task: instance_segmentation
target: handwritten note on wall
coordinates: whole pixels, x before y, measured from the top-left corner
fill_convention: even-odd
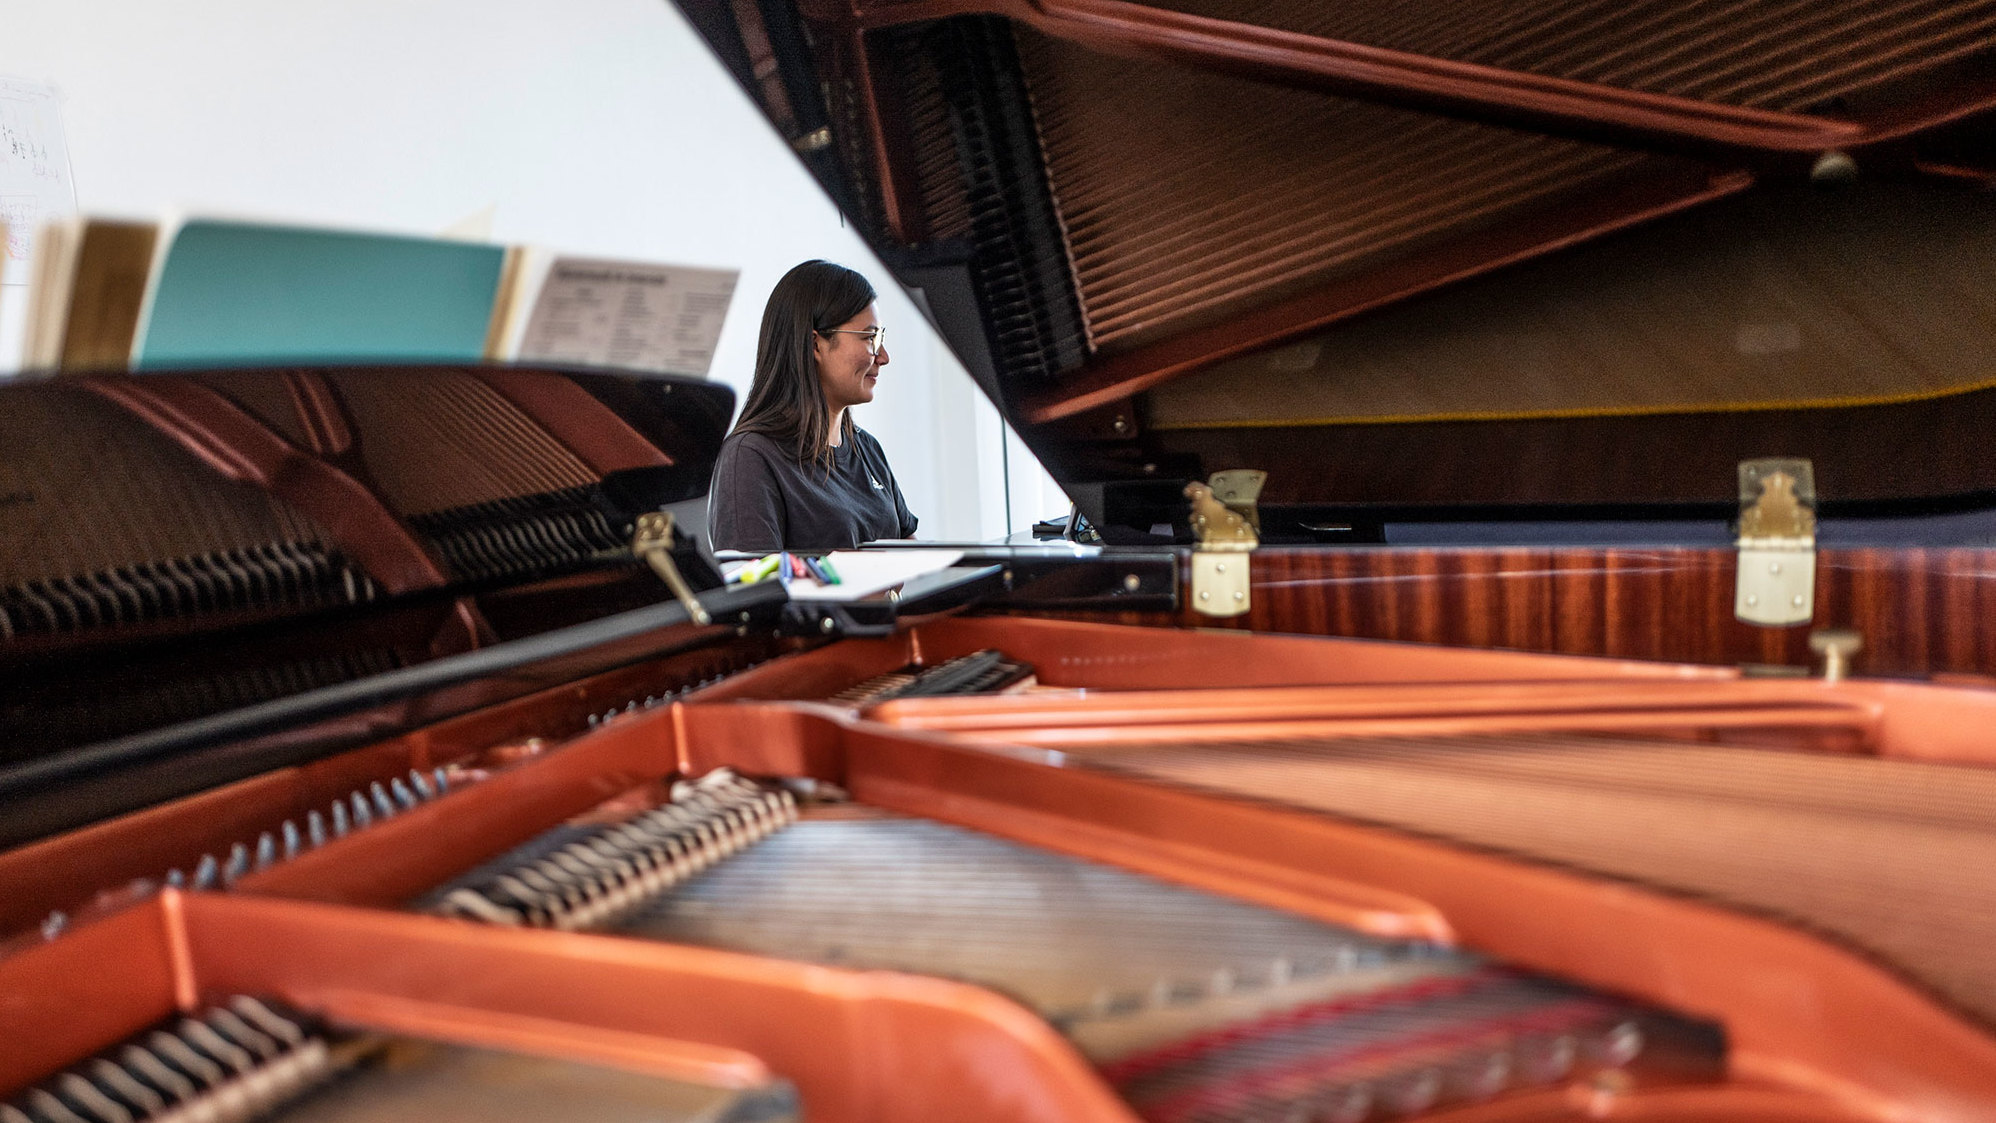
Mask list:
[[[36,229],[46,220],[73,214],[76,208],[68,151],[63,133],[56,92],[43,85],[0,76],[0,222],[5,224],[5,249],[0,255],[0,283],[19,286],[28,283],[30,253]]]

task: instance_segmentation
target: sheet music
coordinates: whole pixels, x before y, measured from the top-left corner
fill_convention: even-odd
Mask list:
[[[700,376],[707,375],[738,276],[738,272],[619,261],[559,258],[551,263],[533,306],[517,354],[519,361],[569,363]]]
[[[76,206],[68,153],[60,119],[58,99],[54,89],[22,80],[0,77],[0,221],[5,227],[5,249],[0,251],[0,284],[26,285],[30,276],[29,261],[34,235],[44,221],[74,214]]]

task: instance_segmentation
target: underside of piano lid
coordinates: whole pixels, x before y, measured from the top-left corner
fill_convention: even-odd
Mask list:
[[[720,578],[673,515],[702,517],[707,481],[734,404],[729,389],[699,380],[521,368],[434,367],[244,369],[149,375],[106,374],[0,387],[0,783],[11,811],[0,831],[10,842],[307,759],[515,692],[533,691],[553,678],[495,677],[484,653],[610,617],[625,618],[625,643],[687,644],[715,628],[688,609],[697,589],[724,600]],[[780,591],[766,590],[730,600],[730,626],[773,618]],[[583,661],[558,673],[572,677],[614,636],[541,640]],[[61,809],[80,781],[93,782],[112,803]],[[301,739],[303,724],[332,717],[345,726]],[[454,684],[470,693],[453,700],[437,692]]]
[[[903,282],[918,290],[959,355],[1090,519],[1112,541],[1187,536],[1179,488],[1223,470],[1260,470],[1263,542],[1366,541],[1391,521],[1727,517],[1736,463],[1774,455],[1812,459],[1827,515],[1897,515],[1986,506],[1996,468],[1973,450],[1996,412],[1996,123],[1996,7],[1983,0],[1917,0],[1869,5],[1683,0],[1641,6],[1574,0],[1549,5],[1065,0],[681,0],[679,5]]]

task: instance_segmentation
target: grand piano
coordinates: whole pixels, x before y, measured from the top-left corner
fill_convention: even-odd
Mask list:
[[[1996,349],[1996,3],[1585,3],[1142,5],[1112,0],[682,0],[681,7],[1076,502],[1062,538],[965,549],[952,566],[846,602],[724,582],[699,538],[706,481],[734,404],[719,385],[606,371],[448,365],[116,372],[17,381],[0,397],[0,1120],[480,1118],[1145,1121],[1996,1120],[1996,648],[1991,627]]]

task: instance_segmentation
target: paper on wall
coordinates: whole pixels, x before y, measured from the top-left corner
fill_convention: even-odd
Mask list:
[[[517,351],[518,361],[575,364],[707,376],[738,275],[736,271],[566,257],[554,259],[541,283]]]
[[[4,226],[4,246],[0,246],[0,283],[25,286],[29,280],[33,237],[46,221],[67,217],[77,210],[69,160],[56,92],[49,87],[16,79],[0,78],[0,226]]]

